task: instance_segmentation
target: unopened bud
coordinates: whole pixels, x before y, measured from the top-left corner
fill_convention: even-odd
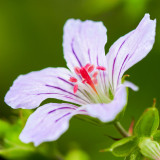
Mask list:
[[[141,153],[147,158],[149,158],[155,160],[160,160],[160,146],[158,142],[154,141],[149,138],[146,138],[142,139],[142,140],[139,145]]]

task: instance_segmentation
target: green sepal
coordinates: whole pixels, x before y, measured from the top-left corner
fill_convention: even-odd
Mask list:
[[[133,151],[130,155],[125,158],[125,160],[142,160],[143,158],[142,154],[140,153],[139,149],[137,149]]]
[[[115,142],[110,148],[103,150],[105,152],[112,152],[112,154],[118,157],[125,157],[127,156],[136,148],[137,144],[137,139],[133,136],[131,137],[127,137]]]
[[[158,131],[155,131],[152,135],[153,140],[154,140],[160,143],[160,130],[156,130]]]
[[[148,108],[143,114],[138,121],[135,127],[134,131],[135,135],[138,135],[139,137],[146,136],[150,136],[158,129],[159,123],[159,114],[157,108],[153,107],[152,108]]]

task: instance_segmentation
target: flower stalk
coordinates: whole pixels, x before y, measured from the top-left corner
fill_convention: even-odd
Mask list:
[[[121,123],[117,121],[117,122],[114,123],[115,128],[116,128],[123,137],[129,137],[129,134],[128,133],[121,124]]]

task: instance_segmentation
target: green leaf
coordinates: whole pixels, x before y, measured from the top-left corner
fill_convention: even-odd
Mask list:
[[[153,140],[154,140],[160,143],[160,130],[158,130],[154,132],[152,136]]]
[[[89,156],[87,155],[88,154],[83,151],[78,149],[79,150],[76,149],[71,151],[70,151],[67,155],[65,159],[66,160],[90,160]]]
[[[6,121],[0,120],[0,138],[3,138],[10,128],[12,126]]]
[[[21,158],[27,156],[33,152],[35,151],[34,148],[29,145],[21,144],[23,145],[18,145],[13,142],[9,141],[5,139],[5,142],[9,147],[1,149],[0,150],[0,155],[8,159],[12,159]]]
[[[152,133],[156,131],[159,125],[159,114],[157,108],[153,107],[152,108],[148,108],[143,114],[138,121],[135,127],[134,132],[136,135],[141,136],[151,136]]]
[[[112,152],[112,154],[118,157],[125,157],[127,156],[136,148],[137,144],[137,140],[136,138],[132,136],[133,137],[130,137],[124,138],[114,143],[109,149],[105,149],[104,151],[108,151]]]
[[[0,155],[5,158],[8,159],[17,159],[17,158],[21,159],[29,155],[34,152],[35,152],[35,148],[30,144],[25,144],[19,140],[19,135],[22,129],[22,124],[21,120],[16,121],[16,123],[12,124],[8,123],[10,122],[0,120],[1,129],[0,130],[0,138],[2,138],[1,146],[0,151]]]
[[[143,157],[139,150],[140,149],[136,149],[136,150],[132,152],[129,156],[124,159],[126,160],[142,160]]]

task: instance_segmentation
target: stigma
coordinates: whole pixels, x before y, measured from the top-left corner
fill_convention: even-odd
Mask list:
[[[98,94],[95,86],[98,84],[97,75],[98,77],[99,71],[105,71],[106,69],[105,67],[101,66],[96,66],[96,68],[93,64],[89,64],[90,63],[86,64],[87,65],[80,67],[82,68],[78,67],[75,67],[74,70],[77,75],[81,78],[81,83],[84,84],[88,84],[93,90],[96,94]],[[70,77],[69,81],[73,83],[74,84],[73,88],[73,92],[75,95],[78,90],[78,83],[77,85],[78,79],[74,77]]]

